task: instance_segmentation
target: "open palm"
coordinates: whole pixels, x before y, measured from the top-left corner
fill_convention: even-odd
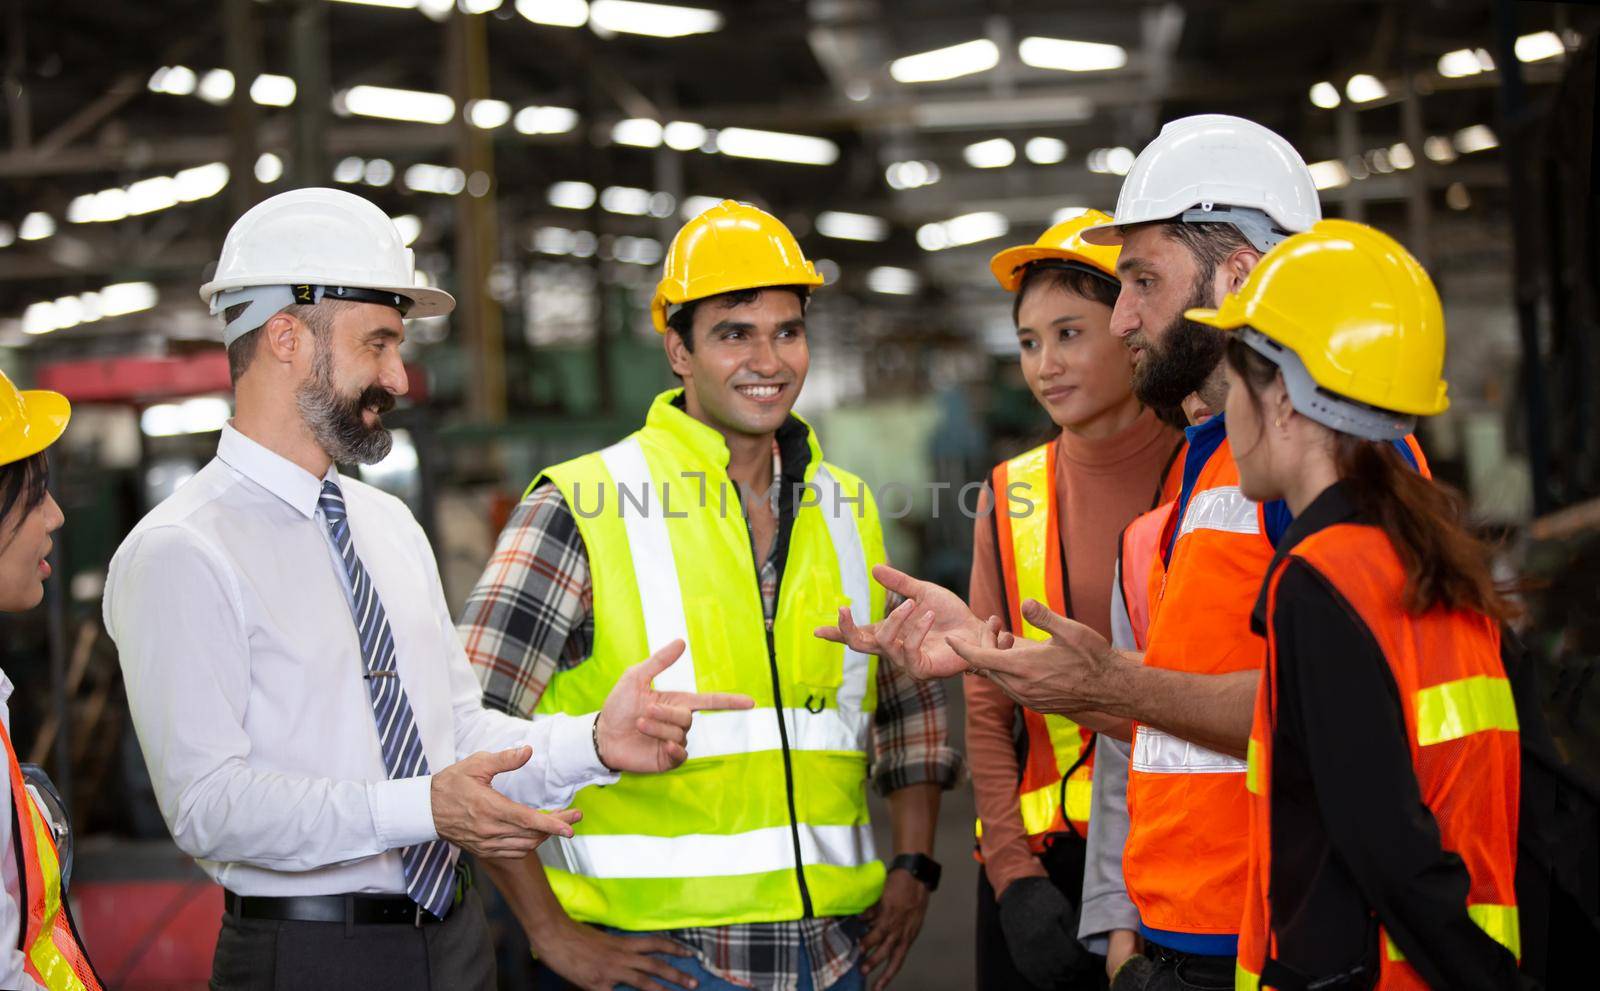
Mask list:
[[[914,578],[887,565],[874,566],[872,575],[888,590],[902,596],[906,600],[880,622],[863,626],[855,624],[847,608],[840,610],[839,625],[817,628],[815,636],[864,652],[882,656],[920,680],[935,679],[965,672],[970,666],[945,641],[949,635],[978,642],[985,626],[958,595],[941,586]]]

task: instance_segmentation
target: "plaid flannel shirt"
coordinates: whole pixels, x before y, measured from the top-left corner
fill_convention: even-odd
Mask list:
[[[553,675],[586,662],[594,643],[593,591],[587,553],[573,515],[553,483],[537,486],[515,509],[480,580],[467,601],[459,627],[467,653],[484,686],[484,703],[514,715],[529,718]],[[826,988],[839,981],[858,960],[865,922],[859,917],[808,917],[797,920],[669,930],[664,934],[691,949],[709,971],[731,982],[777,991],[792,991],[798,986],[802,946],[811,963],[815,988]],[[918,682],[883,662],[877,668],[879,701],[874,716],[870,775],[882,795],[913,784],[934,783],[948,789],[960,779],[961,756],[949,746],[944,687],[936,682]],[[760,569],[759,581],[766,618],[774,618],[779,575],[778,540]]]

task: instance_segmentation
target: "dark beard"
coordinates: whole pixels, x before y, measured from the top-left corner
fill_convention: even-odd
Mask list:
[[[352,398],[341,395],[333,381],[331,347],[320,338],[316,344],[312,376],[296,390],[297,405],[304,420],[323,449],[336,464],[374,464],[384,459],[392,448],[391,432],[380,423],[369,428],[363,420],[363,411],[370,406],[381,416],[393,409],[396,400],[388,391],[374,384]]]
[[[1144,342],[1145,354],[1135,367],[1133,381],[1134,392],[1141,402],[1156,408],[1177,408],[1187,396],[1200,390],[1223,357],[1227,336],[1217,329],[1187,320],[1181,314],[1189,308],[1212,308],[1210,276],[1198,280],[1190,299],[1161,336],[1162,343],[1159,349],[1149,338]]]

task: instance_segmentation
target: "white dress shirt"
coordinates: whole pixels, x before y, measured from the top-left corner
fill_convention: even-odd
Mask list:
[[[223,431],[216,458],[139,522],[111,561],[104,596],[104,621],[119,650],[130,708],[161,810],[177,843],[218,883],[243,896],[405,892],[399,848],[435,839],[430,777],[390,780],[383,763],[344,571],[318,503],[323,481],[228,426]],[[385,608],[395,643],[397,665],[432,772],[476,752],[531,745],[534,755],[523,768],[497,777],[496,789],[537,809],[561,807],[585,785],[616,780],[598,761],[590,738],[595,715],[523,721],[482,707],[480,687],[459,642],[427,539],[403,502],[330,468],[326,476],[343,491],[353,542]]]
[[[21,905],[21,887],[19,882],[18,863],[12,828],[12,796],[9,780],[0,787],[0,835],[0,879],[3,883],[5,896],[0,902],[0,987],[30,991],[42,991],[39,985],[25,974],[24,957],[18,947],[23,909]],[[11,731],[9,701],[14,687],[4,672],[0,670],[0,719],[8,736]]]

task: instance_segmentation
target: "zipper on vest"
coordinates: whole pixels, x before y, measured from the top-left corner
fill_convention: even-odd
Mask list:
[[[813,917],[813,906],[804,872],[801,840],[799,832],[791,751],[784,715],[785,711],[775,647],[774,619],[765,615],[765,604],[763,601],[763,616],[765,631],[765,642],[779,731],[785,776],[786,795],[796,876],[801,900],[803,917]],[[753,530],[747,514],[743,514],[742,493],[736,485],[735,492],[741,503],[741,511],[745,519],[752,565],[760,599],[761,565],[757,562]],[[781,600],[782,569],[778,573],[773,597],[775,613]]]

